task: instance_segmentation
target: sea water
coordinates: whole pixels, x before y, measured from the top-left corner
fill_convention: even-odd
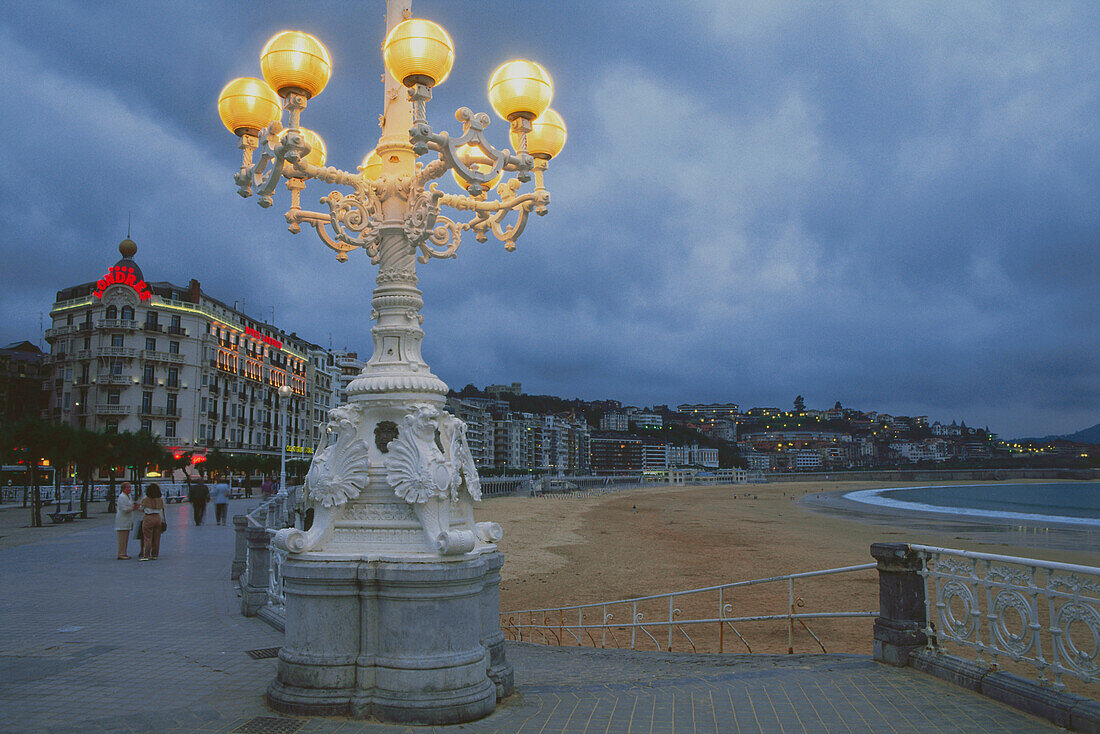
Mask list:
[[[890,488],[852,491],[843,496],[849,500],[903,510],[929,511],[975,517],[983,517],[1023,523],[1064,524],[1100,527],[1100,482],[997,484]]]

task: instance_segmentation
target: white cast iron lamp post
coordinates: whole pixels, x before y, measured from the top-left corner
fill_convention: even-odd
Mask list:
[[[421,358],[422,293],[417,287],[415,263],[455,256],[465,231],[484,243],[491,234],[512,251],[532,212],[545,215],[549,201],[543,174],[566,140],[565,124],[550,105],[553,91],[549,74],[535,62],[516,60],[500,65],[488,83],[491,106],[510,125],[510,149],[494,147],[485,133],[491,118],[463,107],[454,114],[463,127],[458,136],[432,130],[425,111],[433,88],[448,77],[455,57],[453,40],[436,23],[412,18],[408,0],[387,0],[387,36],[382,48],[387,73],[379,139],[354,173],[327,166],[322,138],[300,125],[305,106],[328,84],[333,62],[321,42],[305,32],[279,32],[260,54],[263,78],[234,79],[223,90],[217,106],[227,128],[239,136],[243,159],[235,178],[241,196],[257,195],[261,206],[272,207],[279,182],[284,180],[291,198],[285,217],[293,234],[311,226],[342,263],[360,247],[379,268],[372,299],[373,356],[348,387],[349,403],[330,411],[326,434],[307,473],[304,500],[314,512],[311,527],[278,531],[272,552],[287,555],[280,567],[286,604],[286,636],[268,701],[288,713],[366,716],[422,724],[456,723],[484,716],[512,689],[512,669],[505,659],[499,620],[500,525],[474,521],[472,503],[481,497],[478,474],[466,441],[466,425],[443,410],[448,389]],[[300,196],[310,180],[341,187],[320,197],[324,211],[303,210]],[[435,182],[450,171],[465,194],[447,194]]]
[[[288,385],[284,385],[278,388],[278,393],[283,403],[283,419],[281,449],[281,462],[279,492],[283,492],[286,488],[286,454],[287,438],[289,415],[289,400],[292,393],[292,388]]]

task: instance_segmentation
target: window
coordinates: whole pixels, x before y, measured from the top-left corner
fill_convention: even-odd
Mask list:
[[[120,391],[116,390],[112,390],[108,392],[107,399],[107,405],[120,405]]]
[[[153,393],[149,391],[142,392],[142,398],[141,409],[142,413],[147,414],[151,413],[152,409],[152,405]]]
[[[204,440],[206,438],[206,434],[207,426],[204,424],[200,424],[199,427],[199,436],[198,436],[200,440]]]
[[[179,387],[179,369],[175,367],[170,367],[168,370],[168,387]]]
[[[153,327],[157,326],[158,322],[158,315],[156,311],[151,310],[146,312],[145,324],[147,328],[151,326]]]
[[[122,375],[122,362],[119,360],[113,360],[110,364],[110,371],[111,375],[120,376]]]
[[[118,433],[118,421],[112,420],[106,421],[105,431],[108,433]]]
[[[83,341],[83,349],[86,350],[90,349],[91,343],[91,338],[89,337],[85,337]]]
[[[207,386],[209,381],[209,377],[205,372],[202,376],[201,381],[202,386],[205,387]]]
[[[173,416],[177,415],[177,394],[172,393],[167,396],[166,415]]]
[[[142,384],[151,386],[155,384],[154,371],[154,367],[151,365],[147,365],[143,367],[143,371]]]
[[[111,346],[116,348],[120,348],[124,346],[124,336],[120,334],[116,334],[111,336]]]
[[[180,328],[181,324],[181,317],[177,314],[173,314],[171,317],[171,326],[174,330]]]
[[[63,400],[62,405],[63,409],[68,410],[70,406],[71,395],[68,391],[63,394]]]
[[[148,351],[156,351],[156,338],[146,338],[145,343],[145,349]]]
[[[236,419],[237,415],[237,405],[235,402],[231,407],[231,417]]]
[[[130,306],[124,306],[121,310],[121,316],[122,320],[128,320],[130,321],[134,320],[134,309]]]
[[[116,306],[111,305],[107,307],[105,314],[105,318],[110,319],[117,319],[118,310]]]
[[[180,354],[180,343],[177,341],[170,341],[169,346],[169,353],[174,354]]]
[[[165,437],[170,438],[176,438],[176,421],[166,421],[165,426]]]
[[[67,315],[66,325],[70,325],[70,327],[73,323],[73,317],[72,313]]]
[[[141,421],[141,425],[140,430],[145,432],[152,433],[152,424],[151,420],[145,419]]]
[[[207,399],[205,396],[200,399],[200,413],[206,413],[207,409]]]

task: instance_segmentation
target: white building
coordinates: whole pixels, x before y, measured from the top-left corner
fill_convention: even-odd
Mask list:
[[[137,245],[127,238],[118,246],[123,257],[100,279],[60,290],[50,312],[52,324],[47,331],[50,399],[43,418],[96,431],[149,431],[166,447],[203,454],[208,449],[275,455],[280,453],[284,413],[288,413],[287,445],[311,454],[319,436],[316,409],[332,402],[331,387],[314,362],[324,349],[237,310],[203,292],[197,279],[182,287],[166,281],[147,282],[134,259]],[[284,384],[293,389],[289,401],[281,401],[276,391]]]

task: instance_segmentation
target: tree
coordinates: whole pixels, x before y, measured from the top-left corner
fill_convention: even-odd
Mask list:
[[[55,498],[60,510],[60,490],[63,474],[68,479],[69,473],[69,465],[73,460],[76,448],[77,430],[66,424],[45,424],[46,443],[44,447],[44,455],[50,462],[53,469]]]
[[[86,430],[80,430],[74,435],[73,458],[76,465],[78,475],[82,480],[80,499],[81,518],[88,518],[88,508],[90,484],[94,470],[101,462],[107,442],[107,434]]]
[[[37,419],[23,419],[13,423],[6,424],[0,434],[0,448],[12,461],[22,461],[29,469],[29,478],[32,489],[31,506],[31,527],[42,527],[39,461],[46,456],[46,448],[49,438],[51,426]]]
[[[101,451],[100,464],[107,466],[109,481],[107,513],[114,513],[116,509],[116,472],[122,460],[122,440],[119,434],[111,432],[102,434],[103,440]]]
[[[803,413],[805,410],[805,404],[804,399],[802,395],[797,395],[793,402],[794,411],[799,414]]]

